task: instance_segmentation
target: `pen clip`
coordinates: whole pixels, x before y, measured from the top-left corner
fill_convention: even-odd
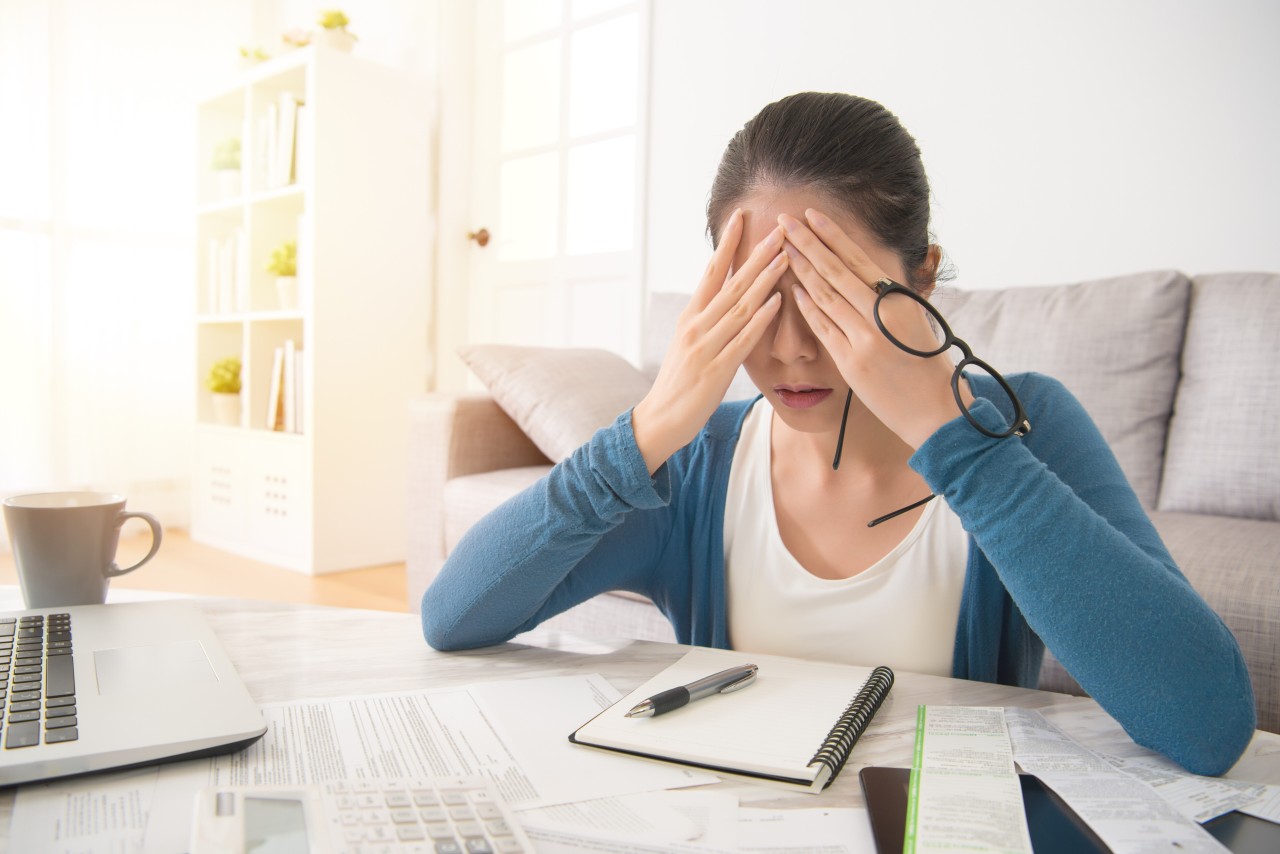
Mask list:
[[[746,687],[754,682],[757,674],[756,668],[752,668],[751,670],[721,688],[718,693],[724,694],[736,691]]]

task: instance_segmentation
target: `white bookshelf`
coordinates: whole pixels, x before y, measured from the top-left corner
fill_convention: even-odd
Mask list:
[[[431,90],[423,79],[322,47],[309,46],[248,69],[235,84],[200,101],[197,107],[196,319],[197,430],[191,525],[193,539],[278,566],[314,574],[405,560],[407,401],[425,390],[431,277],[430,152]],[[290,340],[298,349],[301,400],[294,433],[268,429],[268,412],[274,354]],[[241,421],[235,426],[218,424],[204,379],[215,362],[230,355],[242,359]],[[267,115],[288,97],[298,102],[296,168],[291,178],[266,161]],[[298,304],[283,308],[267,263],[275,246],[290,238],[298,243]],[[225,193],[211,167],[216,143],[237,135],[241,141],[240,187]],[[211,259],[233,242],[237,258],[220,265]]]

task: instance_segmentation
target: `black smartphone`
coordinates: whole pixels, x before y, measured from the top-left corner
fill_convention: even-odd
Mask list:
[[[1274,854],[1280,851],[1280,825],[1260,818],[1236,811],[1231,811],[1201,825],[1221,843],[1235,854]]]
[[[1022,793],[1033,850],[1038,854],[1109,854],[1110,850],[1064,800],[1033,775],[1020,774]],[[907,810],[910,769],[869,766],[859,772],[878,854],[900,854],[903,847]]]

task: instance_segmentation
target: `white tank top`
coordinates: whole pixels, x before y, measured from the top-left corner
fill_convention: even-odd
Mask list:
[[[771,428],[774,412],[767,402],[760,399],[746,418],[733,460],[726,501],[724,543],[730,640],[734,649],[869,666],[886,665],[895,670],[951,676],[956,630],[969,547],[968,535],[941,495],[929,502],[917,523],[901,542],[874,565],[847,579],[827,580],[810,574],[790,553],[781,538],[776,519],[771,478]]]

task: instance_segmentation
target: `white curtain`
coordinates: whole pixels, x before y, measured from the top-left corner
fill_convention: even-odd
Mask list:
[[[194,368],[194,263],[191,249],[196,168],[195,101],[230,83],[239,62],[237,47],[251,30],[251,0],[0,0],[0,494],[76,488],[126,493],[132,508],[153,511],[169,526],[185,526],[188,516],[194,398],[200,384]]]

